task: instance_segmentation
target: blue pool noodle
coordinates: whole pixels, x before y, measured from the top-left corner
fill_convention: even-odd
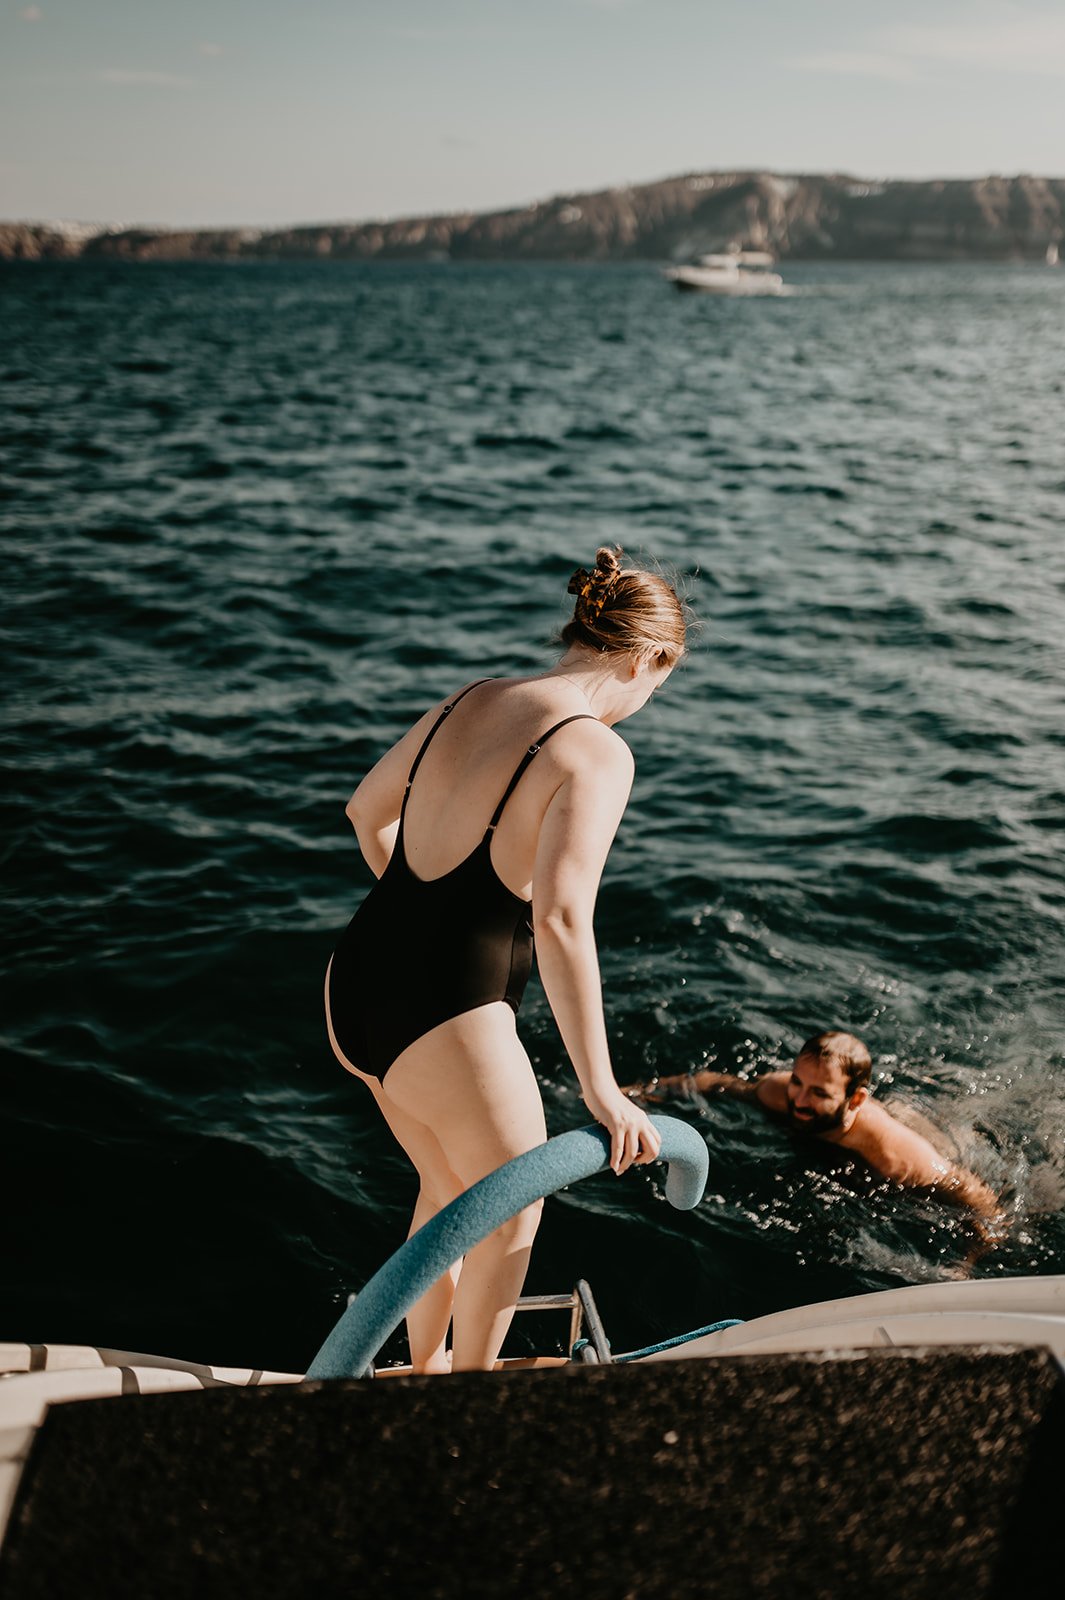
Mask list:
[[[368,1282],[337,1323],[307,1370],[307,1379],[364,1377],[378,1351],[418,1299],[448,1268],[504,1222],[531,1203],[609,1167],[610,1137],[598,1124],[559,1135],[502,1166],[471,1187],[429,1221],[400,1248]],[[668,1164],[665,1196],[676,1209],[692,1209],[702,1197],[710,1164],[704,1139],[691,1127],[673,1118],[656,1116],[651,1119],[663,1139],[659,1158]]]

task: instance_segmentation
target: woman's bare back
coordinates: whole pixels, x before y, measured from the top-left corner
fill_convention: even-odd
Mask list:
[[[404,832],[406,858],[411,871],[423,882],[445,876],[476,849],[525,752],[550,729],[568,716],[581,719],[558,731],[528,765],[503,812],[491,844],[492,865],[507,888],[522,899],[531,900],[537,844],[542,821],[552,798],[577,761],[619,737],[592,718],[586,697],[570,683],[540,679],[493,680],[474,687],[439,730],[419,767],[406,810]]]

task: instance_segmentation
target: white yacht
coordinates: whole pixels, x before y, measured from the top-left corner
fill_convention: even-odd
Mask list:
[[[751,251],[736,251],[725,254],[710,254],[702,256],[696,264],[667,268],[663,274],[678,290],[735,296],[766,295],[780,295],[788,292],[780,274],[767,270],[774,265],[774,257],[767,252]]]

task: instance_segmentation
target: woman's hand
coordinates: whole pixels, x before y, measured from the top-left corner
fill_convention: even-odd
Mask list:
[[[633,1164],[646,1164],[657,1159],[661,1146],[661,1136],[646,1114],[641,1110],[616,1086],[601,1096],[594,1093],[584,1093],[584,1099],[590,1113],[601,1124],[611,1137],[610,1167],[618,1176]]]

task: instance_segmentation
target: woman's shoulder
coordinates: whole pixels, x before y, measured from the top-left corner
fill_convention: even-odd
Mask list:
[[[567,713],[575,719],[566,722],[551,739],[545,748],[553,753],[554,762],[575,775],[592,774],[600,780],[609,779],[631,783],[635,770],[634,757],[628,744],[621,735],[594,716],[578,711]]]
[[[502,732],[514,722],[530,732],[536,744],[543,740],[545,755],[549,750],[553,761],[570,768],[599,763],[614,772],[633,773],[634,761],[629,745],[618,732],[595,716],[582,693],[562,695],[540,676],[475,679],[461,687],[427,715],[438,714],[473,690],[482,698],[484,710],[489,713],[489,725]]]

